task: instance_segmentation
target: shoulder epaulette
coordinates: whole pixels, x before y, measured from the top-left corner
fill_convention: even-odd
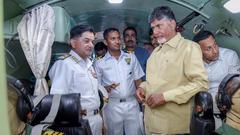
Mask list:
[[[63,55],[59,57],[58,56],[58,60],[63,60],[71,56],[70,54],[67,54]]]
[[[74,62],[79,63],[80,63],[80,60],[74,56],[71,56],[71,58]]]

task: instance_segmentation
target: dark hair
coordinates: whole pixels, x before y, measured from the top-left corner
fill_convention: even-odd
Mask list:
[[[135,32],[136,38],[137,36],[137,32],[135,28],[133,27],[128,27],[124,29],[123,34],[123,36],[124,38],[127,30],[131,30]]]
[[[116,28],[108,28],[104,30],[103,36],[105,40],[107,39],[108,35],[110,32],[114,32],[114,31],[119,33],[120,34],[119,30]]]
[[[198,42],[207,38],[210,36],[213,36],[211,37],[215,38],[212,32],[208,31],[200,31],[200,32],[196,34],[193,38],[193,41]]]
[[[96,45],[94,46],[94,50],[96,51],[105,50],[103,49],[107,50],[107,46],[102,42],[100,42],[96,43]]]
[[[83,33],[88,31],[89,32],[95,33],[94,32],[93,28],[89,25],[77,25],[73,27],[70,32],[70,39],[81,36],[82,34]]]
[[[152,36],[153,34],[153,29],[151,27],[149,31],[149,36]]]
[[[162,6],[160,7],[156,7],[151,13],[149,17],[149,23],[153,22],[155,19],[160,20],[165,18],[171,20],[175,20],[176,22],[175,16],[172,10],[167,6]]]

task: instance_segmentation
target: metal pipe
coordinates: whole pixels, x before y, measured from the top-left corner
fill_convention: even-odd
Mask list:
[[[4,22],[3,15],[3,10],[4,12],[3,6],[4,8],[3,0],[0,0],[0,12],[1,10],[0,19],[0,45],[1,43],[0,50],[0,85],[0,89],[1,87],[0,94],[0,107],[1,109],[0,114],[1,118],[0,123],[1,126],[0,127],[1,134],[6,135],[10,135],[10,129],[9,108],[10,108],[9,103],[11,104],[8,99],[8,93],[6,85],[6,71],[5,54],[3,48],[4,50],[3,31]]]
[[[30,6],[26,8],[25,7],[25,12],[22,14],[25,14],[31,12],[31,10],[40,6],[44,4],[46,4],[50,5],[65,1],[67,0],[49,0],[51,1],[47,0],[45,0],[40,2],[39,2]]]
[[[197,12],[194,11],[187,16],[181,20],[179,20],[181,21],[176,24],[181,27],[182,27],[191,20],[195,17],[199,15],[201,15]]]

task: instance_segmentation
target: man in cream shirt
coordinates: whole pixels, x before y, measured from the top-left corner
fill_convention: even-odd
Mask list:
[[[191,99],[197,92],[206,90],[208,87],[207,75],[203,63],[201,50],[198,44],[186,39],[176,32],[176,20],[174,15],[170,8],[165,6],[154,8],[150,16],[149,21],[155,37],[157,38],[160,45],[153,51],[147,62],[146,81],[140,84],[136,94],[140,102],[145,102],[145,118],[144,118],[146,129],[149,135],[160,134],[182,134],[189,133],[189,128],[192,109]]]

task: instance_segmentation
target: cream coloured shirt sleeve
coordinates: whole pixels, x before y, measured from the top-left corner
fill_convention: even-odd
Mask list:
[[[138,86],[144,89],[145,92],[146,90],[146,88],[147,82],[145,81],[143,82]]]
[[[206,91],[208,88],[208,78],[203,64],[202,55],[199,45],[195,44],[194,44],[190,46],[192,47],[187,48],[189,49],[187,54],[185,58],[184,59],[184,71],[183,71],[185,75],[188,80],[188,84],[187,82],[186,85],[181,85],[165,92],[163,94],[165,101],[169,102],[170,101],[175,102],[178,104],[186,103],[188,100],[198,92],[201,91]]]

